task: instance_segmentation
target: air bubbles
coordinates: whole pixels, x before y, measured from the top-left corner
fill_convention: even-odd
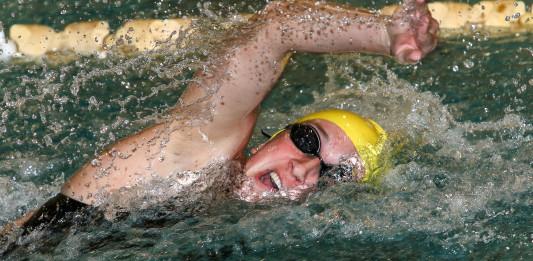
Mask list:
[[[435,175],[432,180],[436,187],[440,189],[444,188],[449,182],[449,179],[447,175],[443,173],[442,173]]]
[[[88,110],[90,111],[94,108],[98,109],[100,104],[96,98],[95,96],[91,96],[89,99],[89,105]]]
[[[91,166],[96,167],[100,166],[101,165],[101,161],[97,159],[93,159],[91,162]]]
[[[452,71],[455,72],[459,72],[459,66],[457,65],[453,65],[452,67]]]
[[[79,91],[79,85],[77,84],[72,84],[70,88],[70,91],[73,96],[77,96]]]
[[[469,69],[473,68],[475,64],[472,60],[468,59],[467,59],[463,61],[463,64],[465,68]]]
[[[53,141],[50,135],[45,135],[43,138],[46,145],[47,146],[53,146]]]
[[[37,176],[38,173],[37,168],[33,167],[35,166],[30,165],[26,167],[23,172],[23,175],[28,176]]]
[[[131,87],[131,85],[129,81],[122,81],[120,82],[123,87],[127,89],[130,89]]]
[[[6,122],[8,119],[9,115],[9,111],[7,110],[3,111],[1,114],[1,118],[2,122]]]
[[[517,93],[520,94],[524,93],[527,89],[527,86],[524,84],[519,87],[521,88],[517,88]]]

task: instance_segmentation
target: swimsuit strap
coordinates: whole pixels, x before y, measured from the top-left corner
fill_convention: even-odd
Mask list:
[[[24,235],[36,228],[38,228],[54,223],[56,223],[65,217],[67,214],[78,211],[87,207],[89,207],[89,205],[75,200],[64,195],[60,193],[54,197],[50,199],[35,212],[28,221],[26,221],[22,227],[25,231],[24,230]]]

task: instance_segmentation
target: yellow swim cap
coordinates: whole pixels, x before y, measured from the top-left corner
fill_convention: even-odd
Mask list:
[[[375,175],[379,172],[380,166],[378,161],[387,137],[386,132],[375,122],[352,112],[338,109],[329,109],[307,115],[295,121],[298,123],[311,120],[319,119],[328,121],[336,125],[344,131],[355,147],[363,163],[365,170],[365,174],[362,180],[367,181],[371,177]]]

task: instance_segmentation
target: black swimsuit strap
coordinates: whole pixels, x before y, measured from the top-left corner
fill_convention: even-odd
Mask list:
[[[28,221],[24,223],[23,227],[26,233],[34,229],[43,225],[47,225],[60,220],[65,217],[68,213],[72,213],[90,206],[86,204],[73,199],[59,193],[54,197],[50,199],[43,205],[37,210],[36,210]]]

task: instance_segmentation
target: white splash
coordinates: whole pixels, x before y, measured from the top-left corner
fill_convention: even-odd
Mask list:
[[[8,61],[14,56],[17,51],[16,45],[10,40],[6,38],[2,23],[0,21],[0,61],[4,62]]]

